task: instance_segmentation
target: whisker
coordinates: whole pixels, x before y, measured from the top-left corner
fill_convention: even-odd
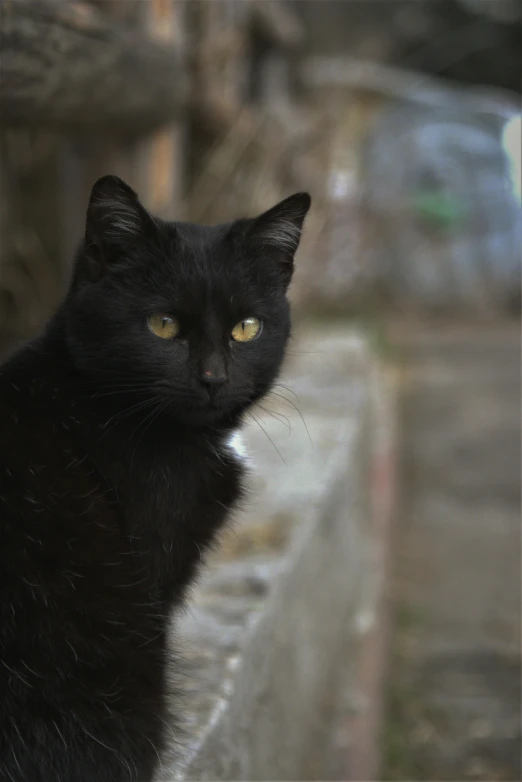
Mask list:
[[[118,381],[144,381],[143,374],[139,373],[131,374],[123,373],[117,370],[97,370],[97,376],[93,378],[87,378],[81,380],[84,385],[100,384],[102,381],[114,379]],[[100,375],[104,375],[105,377],[100,377]]]
[[[264,412],[268,414],[275,419],[284,424],[287,428],[290,433],[291,427],[288,417],[283,414],[270,410],[258,403],[255,405],[260,408]]]
[[[279,387],[285,389],[295,397],[298,403],[300,403],[300,400],[298,395],[297,394],[291,387],[278,382],[274,384],[274,387]]]
[[[247,411],[250,416],[257,424],[264,433],[267,438],[271,443],[275,450],[278,454],[285,466],[288,466],[285,460],[276,445],[263,426],[255,417],[251,411]]]
[[[272,390],[270,393],[275,396],[282,400],[293,407],[298,414],[302,422],[307,434],[312,449],[314,449],[314,445],[307,425],[303,415],[295,403],[291,400],[286,397],[282,394]]]
[[[157,402],[159,397],[154,397],[150,399],[143,400],[117,413],[107,420],[103,426],[104,432],[100,440],[120,421],[127,416]],[[112,426],[108,425],[112,422]]]
[[[148,421],[137,440],[134,447],[130,465],[130,469],[132,470],[135,454],[139,443],[147,430],[169,405],[170,400],[162,401],[160,400],[156,407],[146,417],[136,428],[131,437],[132,438],[137,432],[140,427],[147,421]]]
[[[162,400],[158,397],[154,397],[151,401],[155,405],[152,411],[149,411],[145,417],[145,418],[139,421],[137,425],[131,434],[129,438],[131,440],[138,431],[144,424],[146,422],[151,418],[157,410],[160,405]]]
[[[305,355],[315,355],[324,354],[325,352],[329,352],[328,349],[320,351],[294,351],[290,349],[286,349],[286,355],[298,356]]]
[[[131,387],[130,385],[126,387],[114,387],[113,390],[102,393],[96,393],[88,398],[102,398],[107,396],[114,395],[132,393],[142,393],[146,391],[150,391],[150,383],[149,385],[137,388],[138,387]]]

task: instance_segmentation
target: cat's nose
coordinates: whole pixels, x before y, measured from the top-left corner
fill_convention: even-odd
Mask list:
[[[224,384],[227,380],[227,376],[223,370],[217,371],[208,369],[201,372],[200,377],[201,382],[209,386],[214,388]]]
[[[211,349],[201,357],[199,367],[199,376],[201,381],[209,389],[215,389],[224,384],[227,379],[227,370],[225,359],[220,351]]]

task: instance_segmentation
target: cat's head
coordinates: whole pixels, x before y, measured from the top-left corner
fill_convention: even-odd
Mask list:
[[[114,176],[106,176],[94,184],[88,209],[85,240],[78,254],[72,285],[66,304],[68,341],[74,362],[101,393],[121,390],[122,395],[162,400],[169,414],[194,425],[230,420],[269,389],[279,371],[290,330],[289,306],[286,297],[304,220],[310,206],[310,196],[304,192],[291,196],[260,216],[213,227],[159,220],[148,213],[130,187]]]

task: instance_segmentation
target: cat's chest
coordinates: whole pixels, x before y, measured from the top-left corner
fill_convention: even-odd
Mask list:
[[[178,445],[143,461],[140,467],[131,466],[121,501],[130,547],[142,560],[144,570],[168,602],[175,595],[181,597],[187,584],[192,580],[207,548],[211,545],[233,508],[241,493],[242,467],[237,455],[230,449],[207,444],[187,447]]]
[[[141,506],[141,512],[145,508],[157,518],[176,518],[181,522],[189,518],[192,513],[222,503],[226,505],[234,499],[234,494],[242,474],[242,469],[239,461],[233,452],[223,448],[212,450],[204,448],[174,448],[148,458],[142,465],[131,465],[128,474],[128,496],[130,513],[136,507]]]
[[[196,540],[208,534],[209,528],[216,525],[234,504],[240,492],[243,473],[242,457],[238,446],[240,440],[229,438],[214,440],[207,438],[184,440],[176,439],[148,440],[139,451],[116,443],[111,452],[99,453],[98,458],[110,476],[129,527],[136,533],[146,530],[164,538],[173,538],[185,530],[191,530]]]

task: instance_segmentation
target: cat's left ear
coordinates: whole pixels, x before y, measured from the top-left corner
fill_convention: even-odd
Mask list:
[[[304,220],[311,206],[311,198],[308,193],[302,192],[290,196],[256,218],[252,220],[249,229],[249,234],[259,246],[264,246],[278,259],[289,283],[293,271],[294,257],[300,242]]]
[[[116,248],[124,246],[147,234],[154,227],[152,218],[139,201],[137,195],[133,189],[117,176],[109,175],[101,178],[94,185],[92,189],[87,212],[85,240],[87,247],[91,246]]]

